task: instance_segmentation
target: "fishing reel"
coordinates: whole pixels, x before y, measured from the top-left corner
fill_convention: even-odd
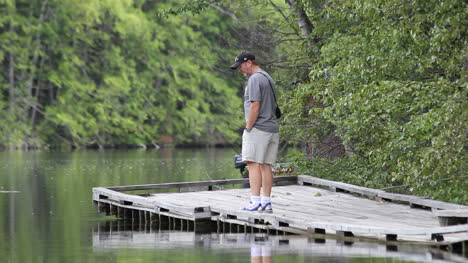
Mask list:
[[[249,174],[246,163],[242,161],[242,155],[240,154],[236,154],[234,157],[234,168],[239,169],[242,178],[249,178]],[[246,184],[244,184],[244,188],[249,188],[250,186],[248,183]]]

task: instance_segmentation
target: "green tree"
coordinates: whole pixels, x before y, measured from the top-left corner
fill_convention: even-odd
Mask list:
[[[231,143],[239,138],[235,131],[241,117],[239,100],[232,82],[215,70],[219,65],[219,57],[227,51],[221,45],[232,24],[222,13],[212,9],[200,15],[162,18],[158,16],[162,9],[173,5],[173,1],[155,3],[147,1],[92,1],[46,0],[42,1],[3,1],[0,37],[2,44],[0,56],[5,69],[1,75],[2,91],[0,99],[1,115],[0,145],[15,147],[23,145],[29,146],[56,145],[66,143],[77,147],[95,145],[102,146],[119,144],[144,145],[159,142],[163,136],[171,136],[176,143]]]
[[[381,171],[382,178],[366,178],[384,183],[403,184],[408,185],[408,189],[419,194],[466,203],[464,171],[468,169],[466,163],[466,95],[466,63],[467,43],[463,19],[468,14],[463,1],[364,1],[328,1],[320,12],[312,15],[316,27],[312,33],[316,38],[320,38],[318,59],[311,68],[308,81],[304,81],[291,95],[293,102],[300,106],[290,107],[298,122],[312,122],[304,136],[314,133],[325,133],[333,129],[355,155],[351,158],[362,158],[372,171]],[[310,96],[323,103],[323,107],[310,107]],[[316,119],[308,120],[309,114],[315,115]],[[451,184],[439,180],[446,177]],[[353,178],[360,177],[356,173]]]

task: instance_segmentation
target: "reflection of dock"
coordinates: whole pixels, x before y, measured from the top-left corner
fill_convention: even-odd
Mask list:
[[[249,232],[257,231],[328,235],[378,239],[388,242],[406,241],[437,245],[456,244],[465,252],[468,238],[467,207],[453,204],[405,195],[388,193],[384,191],[367,188],[305,176],[274,177],[277,186],[273,188],[272,198],[274,205],[274,213],[247,212],[239,209],[248,201],[249,189],[232,189],[209,191],[214,186],[245,183],[247,179],[239,179],[199,182],[110,187],[106,188],[99,187],[93,189],[93,200],[97,203],[100,210],[127,219],[131,219],[134,224],[166,224],[176,229],[187,229],[199,232],[202,227],[214,228],[222,231]],[[158,193],[128,194],[124,191],[145,191],[170,188],[179,188],[181,193]]]
[[[232,252],[236,251],[241,253],[254,247],[266,247],[271,251],[271,255],[299,254],[304,256],[317,257],[350,258],[355,257],[390,258],[416,262],[465,262],[462,257],[426,247],[399,245],[391,245],[379,243],[356,242],[330,239],[314,238],[290,235],[284,236],[278,236],[262,234],[241,234],[223,233],[197,234],[193,232],[171,231],[155,231],[151,232],[135,231],[101,231],[93,232],[93,249],[98,250],[103,250],[127,248],[136,249],[199,249],[210,250],[214,253]]]

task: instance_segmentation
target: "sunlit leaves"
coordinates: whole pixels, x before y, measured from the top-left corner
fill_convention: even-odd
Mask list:
[[[0,38],[3,42],[0,58],[4,63],[4,73],[1,77],[3,94],[9,95],[9,71],[10,53],[14,59],[14,92],[21,100],[9,100],[9,96],[2,97],[2,110],[10,108],[15,110],[1,112],[3,126],[0,130],[0,145],[20,146],[22,141],[32,142],[31,133],[35,130],[34,136],[43,140],[37,147],[45,143],[54,145],[65,143],[78,147],[91,145],[136,144],[147,144],[156,143],[164,136],[174,137],[174,142],[226,143],[237,139],[238,135],[232,132],[239,126],[230,124],[231,120],[237,121],[241,119],[240,103],[230,82],[213,70],[226,49],[217,44],[219,32],[226,32],[231,23],[212,8],[197,16],[181,15],[160,19],[157,15],[162,9],[175,6],[174,0],[153,5],[139,1],[70,1],[49,1],[44,13],[45,20],[38,26],[42,1],[36,1],[30,5],[23,5],[20,1],[15,3],[20,9],[2,9]],[[37,95],[39,107],[44,111],[37,123],[29,123],[30,94]],[[34,75],[30,76],[32,51],[38,42],[39,68]],[[39,93],[30,92],[27,85],[31,78]],[[15,123],[16,133],[9,132],[10,122]],[[229,118],[226,114],[238,111]],[[21,123],[28,131],[19,127]],[[217,139],[210,142],[215,134]]]

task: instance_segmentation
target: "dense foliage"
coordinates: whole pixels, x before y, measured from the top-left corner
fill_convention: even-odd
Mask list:
[[[281,131],[285,143],[307,145],[307,152],[296,162],[308,174],[379,188],[398,186],[396,190],[468,204],[467,149],[466,145],[468,128],[467,93],[468,46],[466,33],[468,10],[464,0],[430,0],[426,1],[380,0],[274,0],[235,1],[227,0],[162,1],[129,0],[125,1],[89,1],[56,0],[28,1],[0,0],[0,59],[3,69],[0,79],[0,146],[40,145],[67,142],[73,145],[146,144],[168,141],[212,144],[234,142],[239,139],[234,130],[241,127],[239,80],[218,69],[227,67],[230,57],[242,49],[254,51],[262,60],[262,66],[274,75],[277,85],[284,114]],[[324,159],[308,150],[330,148],[330,142],[342,147],[333,158]]]
[[[13,147],[67,144],[77,147],[94,145],[103,146],[116,144],[143,145],[162,142],[215,144],[234,142],[237,138],[235,122],[240,120],[241,114],[238,109],[240,104],[235,85],[217,71],[215,67],[227,67],[219,57],[232,57],[235,52],[226,43],[232,22],[215,10],[211,9],[198,16],[175,16],[161,18],[159,14],[171,6],[171,2],[91,0],[86,1],[58,0],[24,1],[2,0],[0,4],[0,60],[2,64],[0,103],[0,146]]]
[[[326,2],[318,12],[310,14],[316,26],[312,36],[320,39],[319,44],[307,50],[317,57],[310,69],[309,78],[291,93],[290,121],[310,124],[309,129],[302,133],[305,139],[312,134],[326,134],[333,131],[343,140],[348,156],[335,160],[322,161],[312,160],[306,166],[325,176],[373,186],[404,185],[408,191],[437,198],[467,203],[467,151],[466,144],[468,124],[467,99],[467,51],[466,18],[468,14],[464,1],[376,1],[372,0],[350,1],[333,0]],[[335,178],[338,173],[343,178]]]

